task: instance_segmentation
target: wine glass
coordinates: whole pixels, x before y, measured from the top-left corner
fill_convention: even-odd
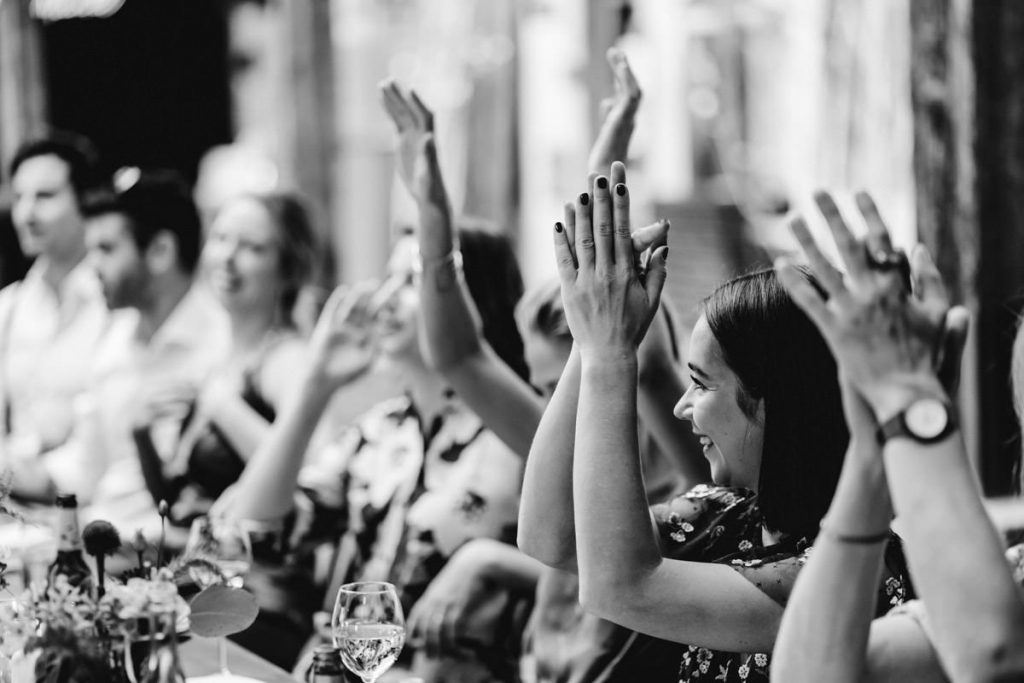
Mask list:
[[[221,583],[233,588],[241,588],[253,561],[251,542],[248,533],[238,521],[223,518],[199,517],[193,522],[185,549],[186,556],[201,561],[191,563],[189,571],[191,577],[201,589]],[[220,637],[218,642],[220,673],[216,680],[239,680],[228,668],[226,637]],[[203,565],[202,560],[209,562],[213,567]]]
[[[395,663],[404,644],[405,632],[403,611],[394,585],[384,582],[357,582],[344,585],[339,589],[332,618],[333,637],[346,667],[361,678],[366,683],[372,683]]]

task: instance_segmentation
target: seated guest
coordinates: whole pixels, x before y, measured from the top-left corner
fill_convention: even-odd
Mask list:
[[[389,265],[387,282],[371,291],[336,292],[325,307],[312,338],[306,361],[299,366],[299,388],[291,402],[287,403],[231,493],[225,512],[234,517],[268,523],[280,522],[293,508],[296,489],[314,515],[307,521],[299,514],[286,551],[299,559],[312,543],[338,538],[337,580],[387,580],[397,585],[405,607],[409,610],[454,551],[467,540],[483,537],[509,542],[513,539],[523,461],[507,448],[425,363],[418,342],[418,293],[415,281],[420,264],[414,237],[404,235],[396,242]],[[471,292],[484,317],[485,329],[497,332],[508,363],[525,374],[521,345],[512,316],[521,291],[521,279],[508,241],[500,236],[468,231],[463,234],[464,248],[474,267],[468,278]],[[370,369],[377,349],[383,362],[396,366],[406,395],[374,407],[353,425],[343,427],[327,447],[303,457],[310,436],[334,390]],[[447,672],[445,680],[472,680],[489,675],[485,663],[465,663],[471,672]]]
[[[73,398],[87,387],[89,364],[82,361],[93,355],[107,321],[107,311],[98,282],[84,260],[86,252],[81,204],[84,194],[100,182],[95,150],[87,140],[72,134],[58,133],[24,143],[16,152],[9,166],[13,196],[11,218],[23,254],[36,260],[24,279],[0,290],[0,459],[14,470],[13,490],[17,496],[50,501],[52,477],[61,475],[39,455],[60,445],[68,438],[74,421]]]
[[[214,216],[201,258],[205,280],[229,320],[229,349],[226,357],[206,379],[201,388],[170,472],[172,478],[162,496],[172,503],[171,520],[184,526],[207,509],[226,488],[234,483],[264,438],[281,404],[294,386],[295,370],[304,360],[305,342],[296,327],[292,311],[301,290],[312,281],[318,250],[317,237],[303,202],[293,193],[274,193],[243,196],[232,200]]]
[[[666,275],[665,248],[655,251],[646,269],[637,267],[628,236],[629,196],[623,165],[613,164],[610,178],[598,175],[591,191],[576,198],[573,231],[558,223],[553,233],[566,316],[581,358],[578,401],[558,387],[544,415],[528,459],[519,535],[520,547],[547,564],[579,571],[581,605],[595,614],[656,638],[676,652],[675,666],[651,672],[644,680],[699,681],[767,681],[770,652],[789,593],[832,496],[847,447],[854,449],[844,421],[835,365],[825,341],[781,287],[772,270],[735,277],[708,296],[691,337],[688,360],[692,383],[675,408],[678,416],[690,422],[710,463],[714,486],[701,485],[653,510],[648,508],[637,451],[636,426],[637,348],[654,314]],[[890,564],[877,592],[876,610],[884,611],[910,593],[895,540]]]
[[[81,499],[95,504],[92,513],[135,526],[144,521],[137,516],[155,512],[155,504],[146,489],[133,439],[133,429],[139,422],[169,421],[172,438],[201,381],[223,358],[226,329],[223,316],[206,294],[193,287],[193,275],[199,254],[200,230],[198,215],[184,181],[173,171],[142,171],[133,168],[119,171],[112,191],[92,194],[83,205],[90,264],[99,279],[107,306],[113,311],[110,326],[90,364],[91,374],[88,389],[75,401],[79,412],[71,440],[45,455],[55,474],[49,485],[76,492]]]
[[[1024,599],[1004,558],[1002,541],[985,514],[951,401],[967,326],[966,311],[950,307],[939,274],[922,246],[913,253],[913,291],[900,270],[907,260],[892,249],[888,232],[869,196],[862,194],[856,200],[869,231],[863,239],[854,238],[834,203],[825,194],[817,199],[830,226],[847,274],[842,278],[825,259],[802,221],[792,225],[822,289],[810,289],[791,264],[779,263],[778,275],[795,301],[816,324],[835,355],[846,386],[846,410],[855,437],[870,445],[849,458],[813,553],[786,609],[775,650],[774,681],[1024,681]],[[920,600],[875,621],[867,601],[879,576],[890,517],[895,508]]]

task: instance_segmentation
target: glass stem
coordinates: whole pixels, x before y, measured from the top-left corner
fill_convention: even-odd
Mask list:
[[[223,636],[218,639],[218,645],[220,669],[220,673],[225,676],[231,675],[228,665],[228,654],[226,642],[227,638]]]

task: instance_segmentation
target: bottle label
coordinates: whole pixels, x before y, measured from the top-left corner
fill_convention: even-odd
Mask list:
[[[82,549],[82,543],[77,516],[77,509],[73,508],[58,508],[56,514],[55,531],[57,535],[57,551],[73,551]]]

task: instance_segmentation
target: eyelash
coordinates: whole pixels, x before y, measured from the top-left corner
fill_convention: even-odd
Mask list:
[[[702,390],[706,390],[708,388],[702,382],[693,375],[689,375],[691,380],[696,387]]]

